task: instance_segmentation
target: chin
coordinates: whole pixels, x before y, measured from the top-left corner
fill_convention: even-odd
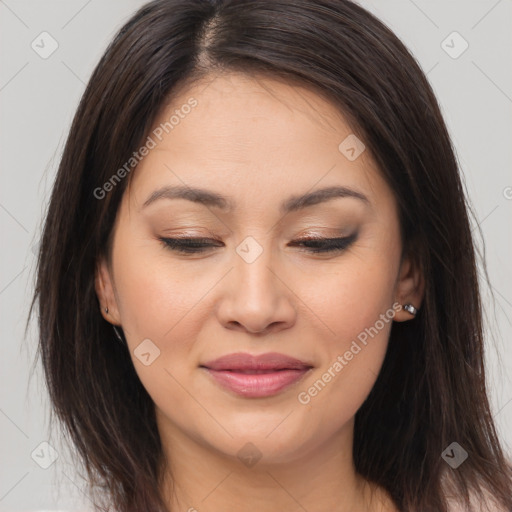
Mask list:
[[[326,437],[325,431],[306,430],[303,422],[296,422],[299,417],[298,411],[279,409],[279,413],[254,412],[242,415],[238,412],[235,419],[231,422],[226,421],[224,424],[232,437],[218,431],[213,438],[210,432],[203,432],[203,439],[212,449],[229,457],[235,457],[245,464],[245,460],[252,462],[256,459],[259,468],[269,465],[275,465],[292,463],[305,457],[317,447],[322,444]]]

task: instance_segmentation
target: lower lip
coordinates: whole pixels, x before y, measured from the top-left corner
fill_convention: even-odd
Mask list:
[[[241,396],[252,398],[266,397],[274,395],[301,379],[310,369],[296,369],[282,370],[266,373],[251,374],[245,373],[238,373],[234,371],[230,371],[214,370],[206,368],[209,374],[223,387]]]

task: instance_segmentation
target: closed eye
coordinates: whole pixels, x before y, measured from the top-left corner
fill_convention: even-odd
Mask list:
[[[317,254],[322,253],[341,252],[347,249],[357,239],[358,233],[346,237],[330,238],[308,238],[292,241],[289,245],[293,247],[300,247],[301,251],[313,253]],[[223,243],[213,239],[205,238],[168,238],[160,237],[159,240],[163,243],[164,247],[178,253],[187,254],[203,253],[217,247],[221,247]]]
[[[357,232],[347,237],[329,238],[309,238],[291,242],[290,245],[295,246],[305,247],[307,252],[317,253],[340,252],[347,249],[357,238]]]
[[[218,241],[214,244],[207,242],[215,241],[207,238],[165,238],[161,237],[159,239],[165,247],[176,252],[183,253],[195,253],[204,252],[208,249],[214,247],[218,247]]]

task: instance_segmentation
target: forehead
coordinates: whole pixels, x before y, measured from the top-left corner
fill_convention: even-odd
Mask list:
[[[363,151],[357,159],[351,161],[340,149],[340,143],[355,136],[354,131],[336,106],[312,90],[303,86],[266,77],[232,73],[208,76],[188,87],[182,87],[162,109],[150,134],[155,145],[143,159],[131,177],[130,188],[135,188],[137,203],[142,204],[155,187],[167,184],[205,186],[235,197],[243,188],[249,193],[259,191],[267,198],[300,193],[317,186],[343,185],[364,187],[367,193],[382,193],[383,182],[367,150]]]
[[[296,82],[289,82],[273,77],[232,72],[208,75],[189,87],[181,86],[177,93],[161,112],[156,125],[164,125],[171,115],[185,106],[189,100],[194,99],[197,104],[190,116],[186,115],[172,130],[175,135],[184,133],[187,126],[190,130],[200,128],[202,134],[209,134],[213,140],[228,136],[232,141],[249,143],[267,142],[270,148],[288,140],[299,142],[301,136],[311,137],[311,131],[334,134],[345,131],[349,133],[354,132],[338,108],[317,91]],[[275,140],[275,133],[282,129],[279,139]],[[295,124],[294,129],[290,132],[290,123]],[[182,122],[188,117],[188,123]]]

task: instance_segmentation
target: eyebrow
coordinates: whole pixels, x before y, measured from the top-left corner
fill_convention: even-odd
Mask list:
[[[143,204],[142,208],[145,208],[156,201],[162,199],[183,199],[207,206],[211,207],[215,207],[225,211],[233,210],[235,204],[232,199],[227,198],[216,192],[204,189],[187,186],[164,186],[154,191]],[[296,211],[331,200],[337,198],[356,198],[370,205],[369,199],[362,193],[343,186],[331,186],[300,195],[292,196],[280,204],[280,213],[284,214]]]

